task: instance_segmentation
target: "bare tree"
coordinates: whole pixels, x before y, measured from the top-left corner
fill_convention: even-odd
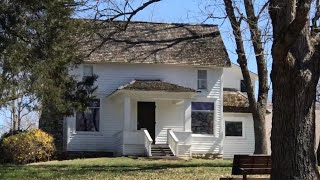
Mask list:
[[[258,21],[262,13],[266,8],[267,4],[262,7],[258,13],[255,13],[255,8],[253,4],[252,0],[246,0],[243,2],[237,2],[237,3],[232,0],[223,0],[226,14],[226,18],[228,18],[231,24],[232,29],[236,46],[236,51],[238,58],[237,62],[239,63],[245,84],[247,89],[247,93],[249,102],[249,107],[251,111],[253,118],[254,123],[255,143],[255,154],[267,154],[267,137],[265,125],[266,106],[268,97],[268,76],[265,51],[262,40],[261,30],[258,24]],[[244,45],[245,40],[243,36],[244,31],[243,29],[243,25],[249,28],[250,36],[250,40],[253,47],[257,69],[259,82],[258,87],[258,95],[256,99],[253,85],[248,68],[248,59]],[[210,18],[217,18],[217,16],[214,16]],[[243,6],[242,10],[239,6]]]
[[[319,43],[318,23],[319,15],[319,1],[303,0],[294,0],[290,1],[284,0],[270,0],[269,12],[271,17],[273,28],[273,36],[274,40],[272,48],[272,54],[273,60],[271,78],[273,89],[273,113],[271,143],[272,153],[272,172],[271,179],[320,179],[319,173],[316,161],[315,144],[316,125],[315,116],[315,106],[316,86],[319,79],[319,60],[320,56],[319,52],[320,48]],[[312,2],[315,2],[316,12],[312,22],[311,29],[309,23]]]
[[[39,111],[36,99],[30,96],[21,96],[23,97],[18,97],[18,98],[9,102],[2,108],[2,112],[1,116],[5,119],[4,122],[3,128],[4,132],[11,130],[13,131],[26,130],[30,128],[36,128],[39,120],[38,111]]]

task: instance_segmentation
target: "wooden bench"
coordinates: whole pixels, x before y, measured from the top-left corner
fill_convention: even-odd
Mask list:
[[[232,175],[241,175],[244,177],[242,178],[220,178],[220,180],[241,180],[239,179],[248,180],[254,180],[252,179],[264,180],[271,179],[269,178],[247,178],[247,175],[270,175],[271,173],[271,156],[265,155],[234,155],[232,171]]]

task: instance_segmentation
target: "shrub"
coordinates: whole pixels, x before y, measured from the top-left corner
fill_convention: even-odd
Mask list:
[[[52,136],[48,134],[41,130],[35,129],[37,130],[33,130],[26,132],[24,132],[3,138],[2,145],[3,152],[6,157],[7,161],[11,163],[22,164],[41,161],[45,161],[50,160],[55,151],[55,147],[53,142],[54,140]]]
[[[0,140],[0,163],[8,163],[8,160],[5,154],[4,155],[4,151],[2,147],[2,143],[4,139],[10,136],[15,135],[26,131],[18,130],[14,131],[10,130],[10,131],[5,133],[1,135]]]

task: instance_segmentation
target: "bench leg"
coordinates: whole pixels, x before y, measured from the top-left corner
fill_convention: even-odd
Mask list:
[[[243,175],[243,180],[247,180],[247,175],[245,175],[247,174]]]

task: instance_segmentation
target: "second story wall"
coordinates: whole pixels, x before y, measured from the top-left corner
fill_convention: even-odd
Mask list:
[[[197,90],[198,73],[198,69],[203,70],[207,70],[207,90],[200,90],[199,96],[203,97],[217,97],[221,95],[220,91],[221,87],[222,68],[199,68],[190,66],[168,65],[142,64],[122,64],[111,63],[107,64],[92,64],[87,66],[93,66],[93,73],[99,76],[96,83],[98,86],[96,93],[97,96],[106,96],[110,94],[120,87],[136,79],[143,80],[155,80],[155,79],[195,89]],[[81,65],[71,73],[77,75],[80,80],[84,73],[84,67],[88,65]]]
[[[241,82],[243,79],[242,73],[240,68],[238,65],[232,64],[230,68],[224,68],[223,77],[223,88],[233,88],[238,90],[241,91]],[[257,81],[258,76],[254,73],[250,72],[251,78],[254,87],[255,89],[255,84]]]

